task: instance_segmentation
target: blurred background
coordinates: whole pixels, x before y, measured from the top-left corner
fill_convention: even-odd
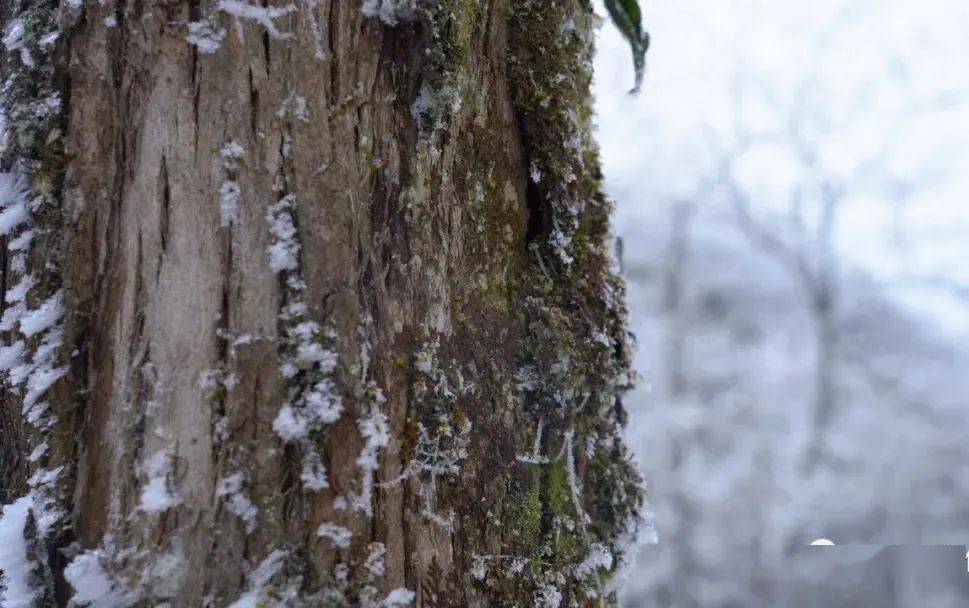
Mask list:
[[[660,543],[639,546],[621,589],[626,607],[692,607],[969,606],[969,578],[964,545],[969,542],[969,3],[964,0],[722,0],[640,0],[652,38],[645,89],[638,98],[626,95],[634,77],[628,46],[607,22],[599,30],[595,86],[598,129],[608,190],[616,203],[617,256],[629,286],[628,300],[641,381],[630,399],[630,438],[647,483]],[[821,536],[840,544],[948,544],[961,546],[920,548],[808,547]]]

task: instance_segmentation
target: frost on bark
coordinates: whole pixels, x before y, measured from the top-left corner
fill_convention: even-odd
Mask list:
[[[593,14],[580,0],[298,0],[283,2],[213,1],[11,0],[1,2],[4,136],[0,186],[4,297],[0,361],[4,384],[0,404],[1,604],[120,606],[597,606],[613,602],[609,581],[642,515],[642,489],[619,433],[625,420],[621,398],[630,382],[622,282],[612,273],[605,245],[610,207],[602,192],[589,100]]]

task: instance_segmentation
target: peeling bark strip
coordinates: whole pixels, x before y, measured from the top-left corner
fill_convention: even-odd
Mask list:
[[[185,606],[598,606],[616,603],[608,582],[639,522],[643,490],[619,434],[625,418],[620,398],[630,383],[622,281],[611,273],[604,243],[610,217],[589,122],[593,14],[581,0],[393,0],[193,1],[13,0],[1,3],[4,132],[0,181],[3,311],[0,333],[0,500],[1,606]]]

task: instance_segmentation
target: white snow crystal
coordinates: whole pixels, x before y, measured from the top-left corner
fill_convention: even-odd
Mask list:
[[[555,250],[559,257],[565,265],[570,266],[574,260],[568,251],[572,241],[571,237],[567,235],[559,228],[555,228],[553,232],[549,237],[549,243]]]
[[[34,335],[47,330],[60,320],[64,313],[63,302],[63,294],[59,291],[44,302],[36,309],[27,311],[20,320],[20,330],[26,337],[30,337]]]
[[[397,608],[411,605],[415,598],[415,593],[408,589],[402,587],[393,590],[390,592],[383,602],[383,605],[388,608]]]
[[[14,202],[3,209],[0,213],[0,236],[6,235],[16,228],[29,220],[29,216],[25,202]]]
[[[35,63],[29,51],[23,42],[24,24],[22,19],[18,18],[10,21],[7,25],[2,41],[7,50],[12,53],[18,51],[20,52],[22,62],[29,67],[33,67]]]
[[[248,584],[249,590],[243,594],[240,598],[230,605],[229,608],[255,608],[272,604],[263,603],[265,588],[282,568],[286,553],[278,549],[271,552],[248,577]]]
[[[13,330],[22,317],[26,312],[26,305],[22,302],[16,302],[7,308],[0,319],[0,331],[5,331],[5,332]]]
[[[37,445],[28,457],[28,462],[36,462],[45,455],[49,448],[48,444],[45,442]]]
[[[0,347],[0,371],[7,371],[16,366],[22,364],[22,359],[25,349],[25,343],[21,340],[11,345]]]
[[[33,608],[36,604],[36,594],[30,582],[31,563],[27,556],[27,547],[24,532],[29,512],[33,503],[29,495],[2,507],[2,515],[0,515],[0,570],[3,574],[2,583],[0,587],[0,606],[7,608]]]
[[[265,558],[250,576],[251,584],[255,587],[263,587],[268,584],[271,580],[279,571],[283,564],[283,560],[286,556],[285,552],[281,550],[274,550]]]
[[[172,507],[178,504],[178,502],[167,488],[167,482],[165,478],[161,477],[152,477],[142,490],[140,509],[149,512],[163,512]]]
[[[27,391],[24,397],[24,404],[27,408],[32,405],[59,379],[67,373],[67,367],[53,368],[46,365],[35,367],[29,377],[27,384]]]
[[[89,551],[76,556],[65,569],[64,574],[66,579],[75,590],[72,598],[72,605],[85,606],[92,608],[126,608],[134,604],[137,600],[135,594],[117,587],[102,565],[99,551]]]
[[[590,549],[589,553],[585,559],[575,567],[574,571],[576,578],[581,579],[587,578],[595,574],[599,568],[607,570],[611,570],[613,563],[613,555],[606,546],[600,543],[594,543]]]
[[[230,174],[219,188],[220,202],[220,210],[221,226],[227,227],[238,221],[239,213],[239,204],[241,197],[241,189],[233,174],[239,169],[239,161],[244,157],[245,151],[241,145],[231,139],[224,144],[219,153],[222,159],[223,166]]]
[[[309,122],[309,110],[305,97],[299,96],[293,91],[281,105],[276,114],[278,118],[282,118],[289,116],[303,122]]]
[[[365,16],[378,18],[387,25],[394,27],[400,22],[409,20],[414,16],[415,4],[414,0],[364,0],[361,10]]]
[[[350,542],[352,538],[352,534],[346,527],[331,523],[322,523],[317,531],[317,535],[321,537],[328,538],[332,543],[336,547],[344,549],[350,546]]]
[[[432,87],[425,83],[421,88],[417,97],[411,107],[411,114],[415,121],[419,121],[428,115],[434,101],[434,93]]]
[[[29,291],[36,283],[36,279],[31,275],[26,275],[17,284],[10,288],[8,290],[5,298],[7,303],[11,303],[24,301]]]
[[[24,230],[19,236],[9,241],[7,249],[13,252],[21,251],[27,248],[32,241],[33,237],[37,235],[37,230],[33,229]]]
[[[329,487],[326,470],[319,453],[314,447],[306,453],[303,458],[300,478],[305,488],[312,491],[320,491]]]
[[[338,356],[332,351],[324,348],[317,342],[302,341],[297,348],[297,354],[299,362],[304,366],[309,366],[318,362],[321,373],[329,373],[334,370],[338,362]]]
[[[357,459],[356,464],[366,471],[375,471],[379,468],[378,455],[380,449],[388,445],[390,439],[387,418],[376,406],[372,406],[370,415],[358,420],[358,429],[361,435],[365,440],[365,447]]]
[[[186,36],[186,40],[197,47],[199,52],[205,54],[212,54],[219,50],[226,34],[225,30],[217,27],[207,20],[203,20],[196,22],[190,22],[187,27],[188,33]]]
[[[316,384],[312,390],[306,395],[306,405],[308,410],[312,416],[313,421],[324,424],[332,424],[338,420],[342,412],[342,401],[340,396],[336,394],[334,384],[329,380],[322,380]]]
[[[239,203],[241,196],[241,190],[239,184],[232,180],[225,180],[222,184],[219,191],[220,197],[220,217],[222,226],[227,227],[238,221],[239,215]]]
[[[534,599],[534,608],[559,608],[562,601],[562,593],[553,585],[547,583],[540,586],[538,590],[538,594]]]
[[[236,170],[239,168],[238,161],[244,157],[245,151],[241,144],[233,140],[230,140],[224,145],[220,151],[220,155],[223,159],[223,164],[227,170]]]
[[[179,504],[181,500],[169,489],[169,477],[171,473],[171,464],[168,454],[164,451],[158,451],[146,462],[145,467],[149,482],[142,488],[141,499],[139,509],[151,513],[158,513],[163,512]]]
[[[290,442],[306,438],[311,430],[317,429],[324,425],[336,422],[342,413],[342,401],[339,395],[335,395],[333,384],[328,380],[323,380],[305,395],[304,407],[295,407],[289,403],[282,407],[273,423],[273,430],[286,441]]]
[[[478,581],[483,581],[487,575],[487,563],[486,556],[478,554],[473,556],[472,567],[470,572],[473,578]]]
[[[539,169],[536,163],[533,161],[531,164],[530,172],[530,176],[531,180],[535,183],[539,183],[542,178],[542,173]]]
[[[7,208],[15,206],[21,206],[26,207],[27,198],[29,194],[29,185],[26,178],[20,172],[0,172],[0,208]]]
[[[249,534],[255,530],[256,520],[258,513],[258,509],[242,491],[244,476],[238,472],[220,480],[216,488],[216,495],[224,499],[227,509],[242,519],[246,524],[246,529]]]
[[[382,543],[370,543],[370,551],[366,560],[365,559],[364,567],[372,577],[381,577],[385,574],[386,568],[385,558],[386,554],[386,546]]]
[[[314,37],[315,53],[315,59],[322,61],[326,57],[323,44],[323,33],[317,13],[318,5],[318,0],[303,0],[307,7],[306,13],[309,18]]]
[[[280,437],[289,442],[304,438],[309,434],[309,427],[307,418],[301,410],[298,410],[287,404],[282,407],[276,417],[273,423],[273,429]]]
[[[38,46],[46,49],[52,47],[59,37],[61,32],[54,30],[43,36],[38,42]]]
[[[293,3],[279,7],[266,7],[253,5],[241,0],[219,0],[217,8],[239,19],[251,20],[261,25],[272,38],[279,39],[290,39],[294,34],[281,32],[275,25],[274,20],[296,11],[296,7]]]
[[[293,195],[287,195],[269,208],[266,218],[269,224],[270,233],[273,238],[273,242],[267,250],[269,265],[274,272],[286,270],[295,270],[298,266],[298,257],[300,249],[296,230],[291,213],[296,199]]]

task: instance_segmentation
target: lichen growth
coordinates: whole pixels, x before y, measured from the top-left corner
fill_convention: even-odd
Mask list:
[[[454,404],[425,389],[430,368],[439,388],[458,370],[469,369],[469,377],[489,390],[458,400],[474,424],[467,460],[484,479],[494,478],[484,507],[469,488],[458,485],[437,493],[437,509],[464,513],[465,521],[488,522],[485,527],[463,527],[462,540],[473,557],[465,566],[486,605],[598,605],[616,602],[607,591],[609,574],[621,564],[626,542],[636,530],[644,500],[640,479],[620,436],[625,417],[621,398],[632,382],[621,279],[612,274],[605,246],[611,207],[603,192],[597,152],[591,133],[592,110],[590,96],[593,13],[582,5],[543,0],[516,3],[507,15],[509,30],[508,83],[522,139],[527,208],[522,208],[519,188],[494,181],[494,158],[476,150],[503,144],[488,139],[486,119],[475,120],[480,105],[473,83],[474,46],[480,38],[483,15],[474,1],[438,2],[425,21],[432,36],[427,63],[410,108],[419,136],[409,184],[401,196],[414,239],[434,242],[440,222],[435,201],[453,195],[465,209],[466,250],[453,268],[441,268],[422,260],[417,268],[433,285],[440,272],[447,273],[453,315],[449,332],[434,333],[436,367],[426,366],[426,340],[417,346],[412,375],[413,428],[404,453],[413,453],[417,435],[456,414]],[[441,174],[440,159],[447,152],[466,161],[468,173]],[[456,140],[452,126],[472,121],[478,128]],[[540,457],[516,459],[516,454],[530,453],[538,428],[545,428],[537,443]]]
[[[537,606],[550,598],[550,584],[571,605],[615,601],[606,590],[608,573],[615,570],[623,556],[624,544],[634,533],[643,509],[643,487],[620,436],[625,417],[620,398],[633,381],[628,355],[622,280],[611,273],[604,245],[611,207],[603,193],[597,150],[591,135],[591,103],[592,13],[588,8],[571,8],[550,0],[535,0],[519,4],[510,16],[511,56],[508,67],[525,149],[529,184],[529,235],[527,263],[514,298],[523,303],[525,331],[515,377],[523,398],[523,414],[533,428],[544,428],[543,459],[523,459],[512,474],[510,521],[507,527],[517,533],[516,551],[531,558],[531,567],[513,579],[523,598],[530,596]],[[587,575],[580,565],[607,551],[608,567],[595,567],[596,576]],[[535,499],[542,499],[541,534],[535,535]],[[507,600],[507,591],[498,583],[491,598]],[[498,561],[494,566],[507,576],[507,563]],[[538,479],[522,469],[541,469]]]

